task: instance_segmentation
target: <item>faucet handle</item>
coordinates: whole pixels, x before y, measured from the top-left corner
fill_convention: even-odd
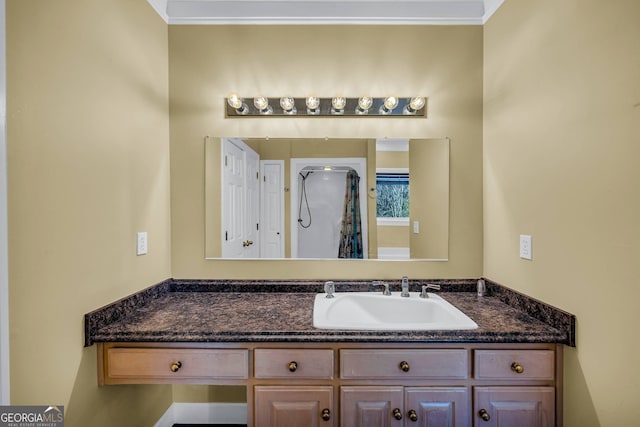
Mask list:
[[[326,294],[326,298],[334,298],[335,288],[335,283],[332,281],[326,281],[324,285],[324,290],[327,295]]]
[[[388,296],[392,295],[389,289],[389,284],[382,281],[373,281],[372,284],[374,286],[384,286],[383,295]]]
[[[440,285],[432,284],[429,283],[425,285],[422,285],[422,289],[420,295],[421,298],[429,298],[427,291],[429,289],[439,290],[441,289]]]

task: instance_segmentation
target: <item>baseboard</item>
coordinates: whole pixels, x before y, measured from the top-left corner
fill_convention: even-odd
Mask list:
[[[153,427],[170,427],[177,423],[186,424],[247,424],[247,403],[173,403]]]

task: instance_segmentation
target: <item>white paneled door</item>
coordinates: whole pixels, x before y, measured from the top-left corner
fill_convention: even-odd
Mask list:
[[[259,250],[259,155],[240,140],[230,139],[222,139],[222,198],[221,202],[222,222],[222,258],[256,258],[260,257]]]
[[[284,258],[284,247],[284,161],[280,160],[263,160],[261,162],[262,179],[261,186],[261,211],[262,217],[260,222],[261,226],[261,257],[266,258]]]

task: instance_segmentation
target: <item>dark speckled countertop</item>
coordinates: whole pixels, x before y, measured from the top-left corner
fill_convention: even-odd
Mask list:
[[[318,329],[313,327],[312,319],[315,294],[322,291],[322,281],[264,281],[180,280],[171,279],[122,299],[85,315],[85,346],[97,342],[344,342],[471,342],[494,343],[559,343],[575,346],[575,316],[487,280],[488,295],[479,298],[475,292],[475,280],[411,280],[411,291],[417,291],[423,283],[439,283],[442,288],[440,295],[475,321],[479,327],[474,330],[430,331],[359,331]],[[338,291],[371,290],[369,282],[359,281],[337,282]],[[388,281],[394,290],[400,290],[393,281]]]

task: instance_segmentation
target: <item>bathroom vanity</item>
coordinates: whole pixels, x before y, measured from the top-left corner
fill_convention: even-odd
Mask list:
[[[573,316],[489,282],[488,295],[480,298],[472,291],[473,281],[440,281],[443,296],[479,324],[475,330],[425,331],[356,331],[315,329],[312,324],[313,300],[322,287],[320,282],[292,282],[182,281],[170,280],[88,314],[86,320],[86,345],[98,344],[98,377],[100,385],[170,383],[241,385],[247,386],[248,425],[259,427],[306,426],[515,426],[562,426],[562,353],[564,345],[574,345],[575,321]],[[348,282],[341,287],[361,291],[370,288],[366,282]],[[421,282],[413,280],[411,289],[419,289]]]

